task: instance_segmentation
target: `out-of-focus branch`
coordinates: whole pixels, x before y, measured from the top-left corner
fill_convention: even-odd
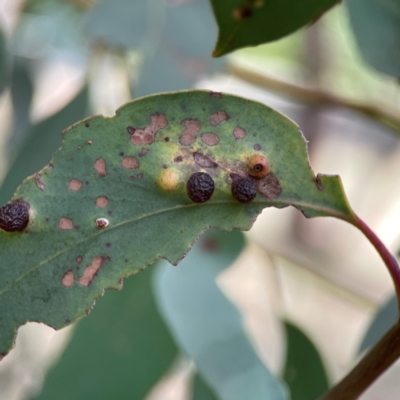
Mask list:
[[[395,112],[395,110],[384,109],[376,106],[354,102],[320,90],[307,88],[283,81],[275,79],[264,74],[255,71],[233,62],[229,64],[229,72],[234,76],[244,81],[259,87],[292,97],[297,100],[308,103],[323,106],[327,106],[342,107],[356,111],[390,128],[400,135],[400,112]]]

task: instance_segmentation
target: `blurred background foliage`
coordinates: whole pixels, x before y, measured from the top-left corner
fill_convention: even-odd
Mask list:
[[[61,130],[90,114],[112,115],[122,103],[139,96],[194,87],[234,93],[264,102],[298,122],[308,141],[311,164],[317,172],[340,174],[351,204],[396,254],[399,248],[400,188],[396,181],[400,167],[399,66],[400,9],[397,1],[349,0],[334,8],[312,25],[273,43],[240,50],[217,60],[210,57],[217,37],[217,26],[208,0],[0,0],[0,204],[6,203],[22,180],[44,166],[61,144]],[[368,243],[353,228],[333,219],[306,220],[296,210],[265,210],[249,234],[209,232],[196,243],[195,247],[177,268],[162,262],[125,281],[122,292],[107,292],[87,319],[59,332],[32,322],[20,329],[15,350],[0,363],[0,398],[5,400],[34,399],[236,400],[282,399],[290,391],[293,400],[314,400],[353,365],[359,354],[378,340],[396,318],[391,281],[380,260]],[[400,365],[394,365],[361,399],[398,399]]]

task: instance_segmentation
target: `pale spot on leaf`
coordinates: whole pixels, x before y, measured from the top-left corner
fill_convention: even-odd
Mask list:
[[[216,126],[220,124],[222,121],[229,120],[230,118],[230,116],[224,111],[219,111],[217,112],[212,114],[210,118],[210,123],[212,126]]]
[[[81,188],[83,184],[82,182],[76,179],[72,179],[69,183],[69,189],[75,191],[79,191]]]
[[[96,200],[96,206],[98,207],[105,208],[108,204],[108,198],[104,196],[99,196]]]
[[[181,123],[186,129],[182,132],[179,138],[179,142],[181,145],[188,146],[192,144],[196,141],[196,136],[199,131],[201,127],[200,123],[198,120],[192,119],[186,119],[181,122]]]
[[[219,138],[217,135],[210,133],[206,133],[201,136],[201,138],[202,142],[209,146],[214,146],[218,144],[219,142]]]
[[[74,281],[74,277],[73,272],[72,270],[68,270],[64,275],[62,279],[62,285],[67,288],[71,287],[73,285]]]
[[[92,262],[92,264],[86,267],[83,276],[79,278],[78,282],[82,285],[87,286],[89,286],[98,272],[104,260],[104,257],[95,257]]]
[[[58,223],[58,228],[62,230],[69,230],[73,229],[73,223],[71,219],[67,218],[63,217],[65,218],[61,218]]]
[[[100,159],[97,159],[94,165],[94,167],[97,171],[99,176],[101,177],[105,177],[107,175],[106,168],[106,164],[103,158],[98,158]]]
[[[153,143],[158,132],[160,130],[166,127],[168,123],[166,116],[159,113],[157,113],[150,116],[150,121],[151,121],[149,125],[143,129],[136,129],[133,127],[127,127],[127,131],[131,136],[131,144],[138,145],[149,144]]]
[[[234,135],[235,139],[243,139],[246,135],[246,131],[240,127],[238,126],[234,129],[233,133],[233,137]]]
[[[133,157],[126,157],[122,160],[121,165],[124,169],[126,169],[130,170],[139,168],[139,162]]]

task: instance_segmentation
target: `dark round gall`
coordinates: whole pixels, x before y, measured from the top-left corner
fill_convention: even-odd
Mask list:
[[[0,228],[8,232],[12,232],[21,231],[25,229],[28,224],[29,220],[29,207],[27,203],[20,201],[14,201],[16,202],[9,203],[0,208]]]
[[[255,186],[252,180],[248,178],[244,177],[236,177],[232,182],[231,189],[233,197],[242,203],[248,203],[252,201],[256,197],[257,191]]]
[[[198,203],[202,203],[208,201],[211,197],[214,191],[215,186],[212,178],[209,174],[201,172],[197,172],[197,173],[192,174],[187,183],[187,193],[189,197],[193,202]]]

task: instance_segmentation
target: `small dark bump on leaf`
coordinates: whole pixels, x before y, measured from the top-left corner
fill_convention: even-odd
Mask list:
[[[26,228],[29,222],[29,204],[23,201],[18,200],[11,203],[9,203],[0,208],[0,228],[7,232],[11,232],[22,231]]]
[[[232,13],[232,17],[237,21],[240,21],[246,18],[248,18],[252,16],[253,12],[251,8],[247,7],[239,7],[235,9],[234,9]]]
[[[192,175],[189,179],[186,186],[187,188],[187,193],[189,197],[193,202],[198,203],[202,203],[208,201],[211,197],[214,191],[215,186],[212,178],[209,174],[201,172],[197,172]]]
[[[178,156],[174,158],[174,162],[177,162],[178,163],[183,161],[183,157],[182,156]]]
[[[135,133],[136,129],[134,127],[130,126],[128,126],[127,129],[127,131],[129,135],[133,135]]]
[[[254,150],[258,151],[261,150],[261,146],[258,144],[256,144],[253,146]]]
[[[86,127],[89,127],[90,125],[87,121],[85,124]]]

